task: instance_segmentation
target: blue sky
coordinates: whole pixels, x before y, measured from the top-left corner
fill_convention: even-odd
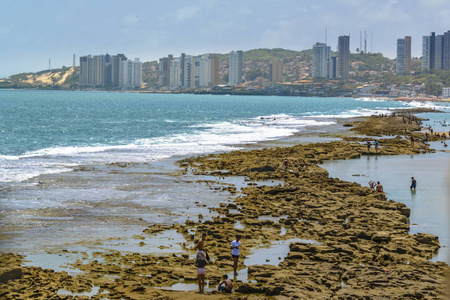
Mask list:
[[[450,0],[294,0],[192,0],[188,1],[170,0],[126,0],[71,0],[0,0],[0,78],[23,72],[34,72],[46,69],[50,57],[54,68],[72,65],[73,53],[77,57],[88,54],[123,53],[129,58],[139,57],[143,61],[155,60],[170,53],[179,56],[182,52],[192,55],[214,52],[226,53],[232,50],[248,50],[258,48],[282,48],[296,50],[310,49],[315,42],[325,42],[325,27],[328,32],[327,42],[335,51],[338,35],[351,35],[351,52],[360,46],[360,32],[366,30],[368,38],[367,51],[380,52],[391,58],[396,57],[396,39],[408,35],[412,35],[412,55],[420,58],[422,37],[433,31],[440,34],[450,29]],[[373,31],[373,45],[370,37]]]

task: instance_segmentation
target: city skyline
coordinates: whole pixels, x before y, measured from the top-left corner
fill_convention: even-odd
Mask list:
[[[281,48],[293,50],[308,50],[315,42],[327,42],[333,51],[337,51],[337,37],[350,34],[350,50],[353,54],[360,45],[360,34],[367,31],[367,52],[381,53],[393,60],[396,56],[396,43],[399,36],[412,36],[411,56],[422,57],[422,37],[434,32],[447,32],[450,9],[446,0],[414,0],[405,5],[401,1],[385,0],[371,2],[354,0],[322,1],[318,3],[290,0],[283,1],[263,0],[236,1],[194,0],[187,4],[183,1],[170,1],[164,2],[132,0],[124,4],[115,0],[79,1],[68,3],[52,0],[41,2],[19,0],[2,4],[0,15],[0,52],[6,59],[0,65],[0,78],[23,72],[35,72],[48,69],[50,58],[52,68],[72,66],[73,54],[78,57],[87,53],[127,53],[132,57],[140,57],[143,62],[156,60],[170,53],[191,53],[195,55],[210,53],[228,53],[234,49]]]

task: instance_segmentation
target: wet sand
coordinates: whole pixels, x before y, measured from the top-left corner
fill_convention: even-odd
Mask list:
[[[317,165],[325,160],[347,159],[373,155],[364,144],[365,138],[346,136],[344,141],[242,151],[191,158],[180,161],[181,178],[199,178],[192,183],[204,185],[204,189],[215,191],[223,201],[211,206],[207,201],[194,201],[196,216],[173,224],[155,224],[129,237],[130,241],[112,239],[104,240],[99,248],[83,244],[49,254],[62,257],[75,257],[66,270],[54,270],[25,266],[21,256],[13,254],[2,255],[1,296],[6,299],[69,299],[82,295],[96,299],[200,299],[210,297],[216,299],[253,299],[263,296],[278,298],[348,299],[385,297],[391,299],[445,299],[444,275],[450,271],[447,264],[427,261],[439,251],[440,244],[437,236],[422,233],[410,234],[410,210],[406,205],[390,200],[383,194],[357,184],[329,177],[328,172]],[[204,231],[209,235],[206,245],[213,262],[207,268],[208,289],[204,297],[192,291],[184,292],[183,284],[195,284],[196,275],[193,263],[194,242]],[[232,272],[229,245],[235,233],[243,235],[242,257],[233,295],[222,295],[214,290],[223,274]],[[383,146],[378,155],[418,154],[434,151],[422,146],[412,147],[408,139],[399,138],[377,138]],[[405,130],[394,131],[400,120],[370,118],[365,122],[354,124],[360,134],[380,135],[401,134]],[[286,156],[290,162],[287,172],[283,170],[281,163]],[[406,128],[418,138],[423,134],[412,127]],[[136,246],[126,251],[126,246],[134,242]],[[68,274],[67,270],[77,270],[78,274]],[[148,243],[150,252],[141,251]],[[275,247],[289,244],[288,249]],[[234,185],[232,178],[241,178]],[[161,253],[154,253],[156,247]],[[266,253],[267,259],[260,259]],[[201,212],[210,216],[205,218]],[[140,227],[138,222],[132,226]]]

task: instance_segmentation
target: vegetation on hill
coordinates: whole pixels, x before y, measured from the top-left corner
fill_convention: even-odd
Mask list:
[[[362,72],[367,71],[378,71],[378,72],[390,70],[393,68],[394,64],[393,60],[385,57],[380,53],[376,53],[368,54],[359,53],[357,54],[350,54],[351,70],[356,71]]]

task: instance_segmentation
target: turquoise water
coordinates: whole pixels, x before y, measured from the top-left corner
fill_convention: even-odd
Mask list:
[[[12,239],[0,244],[0,250],[28,253],[34,249],[51,247],[72,248],[66,243],[77,243],[83,239],[94,240],[101,238],[121,237],[122,242],[142,233],[143,226],[156,223],[165,224],[184,223],[188,220],[197,220],[200,213],[206,221],[218,215],[204,206],[212,207],[233,200],[228,193],[209,189],[207,184],[195,183],[198,178],[172,175],[176,170],[172,162],[182,157],[246,148],[250,143],[257,147],[261,142],[296,139],[296,133],[325,132],[337,124],[338,119],[386,113],[392,108],[428,106],[440,108],[439,104],[404,103],[392,101],[363,99],[242,96],[183,95],[92,92],[7,90],[0,90],[0,216],[0,228],[5,229]],[[440,177],[428,184],[421,176],[433,179],[440,172],[426,173],[424,165],[417,163],[416,168],[419,185],[414,202],[404,198],[403,191],[395,194],[385,173],[373,176],[383,180],[393,200],[406,202],[413,210],[411,221],[417,223],[412,230],[442,234],[441,243],[449,236],[443,231],[435,231],[435,227],[448,227],[447,215],[442,213],[442,194],[436,194],[435,185]],[[386,173],[402,158],[393,157],[383,168]],[[425,186],[430,187],[427,200],[421,200]],[[430,122],[442,120],[449,113],[430,118]],[[384,159],[373,161],[373,168],[380,168]],[[408,178],[409,171],[397,178]],[[337,177],[345,179],[344,173]],[[449,161],[444,155],[441,160]]]
[[[159,160],[174,156],[207,153],[236,149],[239,145],[283,138],[305,130],[310,126],[322,127],[335,123],[336,118],[367,115],[385,112],[387,108],[404,107],[405,103],[384,101],[367,101],[363,99],[239,96],[187,95],[92,92],[50,91],[0,90],[0,161],[4,167],[0,171],[0,182],[19,182],[40,175],[67,171],[78,165],[118,162],[145,162]]]

